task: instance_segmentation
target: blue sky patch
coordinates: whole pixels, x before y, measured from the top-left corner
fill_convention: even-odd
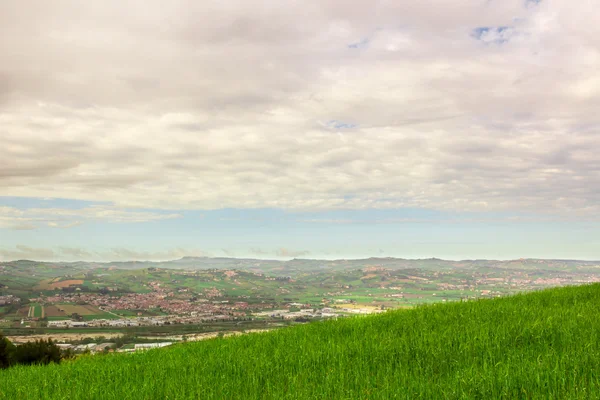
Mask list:
[[[107,206],[111,204],[110,202],[77,200],[73,199],[55,198],[16,197],[12,196],[0,196],[0,206],[12,207],[19,209],[39,208],[41,209],[46,208],[50,209],[55,208],[82,209],[87,207],[104,205]]]
[[[183,210],[150,210],[142,209],[126,210],[106,207],[107,211],[124,212],[103,217],[95,214],[92,206],[89,214],[68,215],[69,209],[79,210],[86,202],[59,200],[62,210],[57,216],[58,226],[51,227],[41,223],[37,229],[23,230],[0,226],[0,258],[13,258],[20,250],[24,254],[18,258],[36,258],[32,249],[53,249],[56,259],[113,259],[116,249],[128,248],[142,253],[132,258],[176,258],[182,255],[199,255],[273,258],[300,254],[304,257],[323,258],[357,258],[373,256],[383,249],[382,255],[411,258],[516,258],[529,256],[555,258],[593,258],[597,250],[598,233],[594,226],[582,221],[568,221],[541,215],[493,212],[481,213],[453,212],[417,208],[352,210],[346,209],[305,212],[271,208],[255,209]],[[36,207],[47,200],[31,198],[17,198],[22,207]],[[35,222],[46,222],[47,215],[41,216],[45,221],[38,221],[39,211],[26,211],[25,218],[35,218]],[[64,225],[61,216],[69,221],[74,218],[82,222],[75,226]],[[0,197],[1,203],[14,205],[16,198]],[[166,213],[176,213],[178,218],[159,218]],[[352,200],[357,194],[346,193],[343,200]],[[174,255],[168,251],[182,249]]]
[[[478,27],[472,30],[471,35],[474,38],[483,42],[487,44],[502,44],[508,41],[513,33],[513,28],[508,26],[501,26],[497,27]]]
[[[326,126],[329,128],[340,130],[345,129],[352,129],[358,127],[358,124],[347,122],[336,120],[331,120],[326,122]]]
[[[370,41],[368,38],[363,38],[363,39],[357,42],[349,44],[348,47],[348,48],[353,49],[357,49],[366,48],[368,45]]]

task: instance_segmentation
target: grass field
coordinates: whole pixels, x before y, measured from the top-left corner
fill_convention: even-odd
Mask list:
[[[27,309],[27,317],[34,318],[42,318],[45,316],[44,311],[44,307],[39,304],[35,303],[30,305]]]
[[[86,315],[82,316],[84,321],[89,321],[97,319],[119,319],[120,317],[113,314],[108,313],[100,311],[100,313],[96,314]]]
[[[70,320],[70,317],[64,316],[48,316],[46,317],[48,321],[66,320]]]
[[[39,304],[36,304],[31,307],[34,307],[33,313],[33,317],[39,318],[43,318],[44,316],[44,308],[43,306]]]
[[[600,398],[600,284],[549,290],[499,299],[431,305],[377,315],[314,323],[272,332],[183,344],[143,353],[83,357],[75,361],[44,367],[16,367],[0,372],[0,398],[15,399],[67,398],[72,399],[219,399],[223,398],[248,399],[415,399],[547,399]]]

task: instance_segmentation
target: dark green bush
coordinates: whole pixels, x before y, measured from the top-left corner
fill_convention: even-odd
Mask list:
[[[0,369],[7,368],[13,364],[13,356],[15,347],[7,338],[0,334]]]
[[[48,364],[52,362],[59,363],[63,357],[62,351],[51,339],[45,340],[38,340],[17,346],[13,344],[5,337],[0,334],[0,368],[7,368],[13,365],[18,364],[28,365],[35,364]]]

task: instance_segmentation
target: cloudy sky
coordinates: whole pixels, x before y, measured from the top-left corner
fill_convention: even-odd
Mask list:
[[[593,0],[581,0],[574,4],[565,0],[303,1],[157,1],[8,0],[0,2],[0,259],[90,260],[167,259],[190,255],[278,258],[342,258],[373,256],[475,258],[547,257],[600,259],[600,10]]]

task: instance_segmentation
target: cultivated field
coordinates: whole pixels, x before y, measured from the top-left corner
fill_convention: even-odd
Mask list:
[[[39,304],[32,304],[29,309],[28,313],[28,317],[33,318],[31,317],[39,318],[43,318],[45,315],[43,306]]]
[[[82,280],[68,280],[58,281],[58,278],[50,280],[45,280],[39,283],[36,289],[41,290],[52,290],[59,289],[71,286],[81,285],[85,282]]]
[[[56,306],[55,305],[45,306],[45,313],[47,317],[66,317],[67,315]]]
[[[200,399],[415,399],[600,399],[600,317],[600,284],[556,289],[505,298],[432,305],[378,315],[314,323],[276,331],[189,343],[142,353],[85,357],[58,365],[26,367],[19,366],[0,372],[0,398],[13,399]]]
[[[30,313],[31,310],[29,306],[25,306],[27,307],[20,307],[18,311],[17,312],[17,316],[20,317],[27,317],[31,314]]]
[[[76,313],[82,316],[93,315],[103,314],[104,312],[93,306],[87,305],[61,304],[57,306],[58,309],[63,311],[65,315],[70,315]]]

